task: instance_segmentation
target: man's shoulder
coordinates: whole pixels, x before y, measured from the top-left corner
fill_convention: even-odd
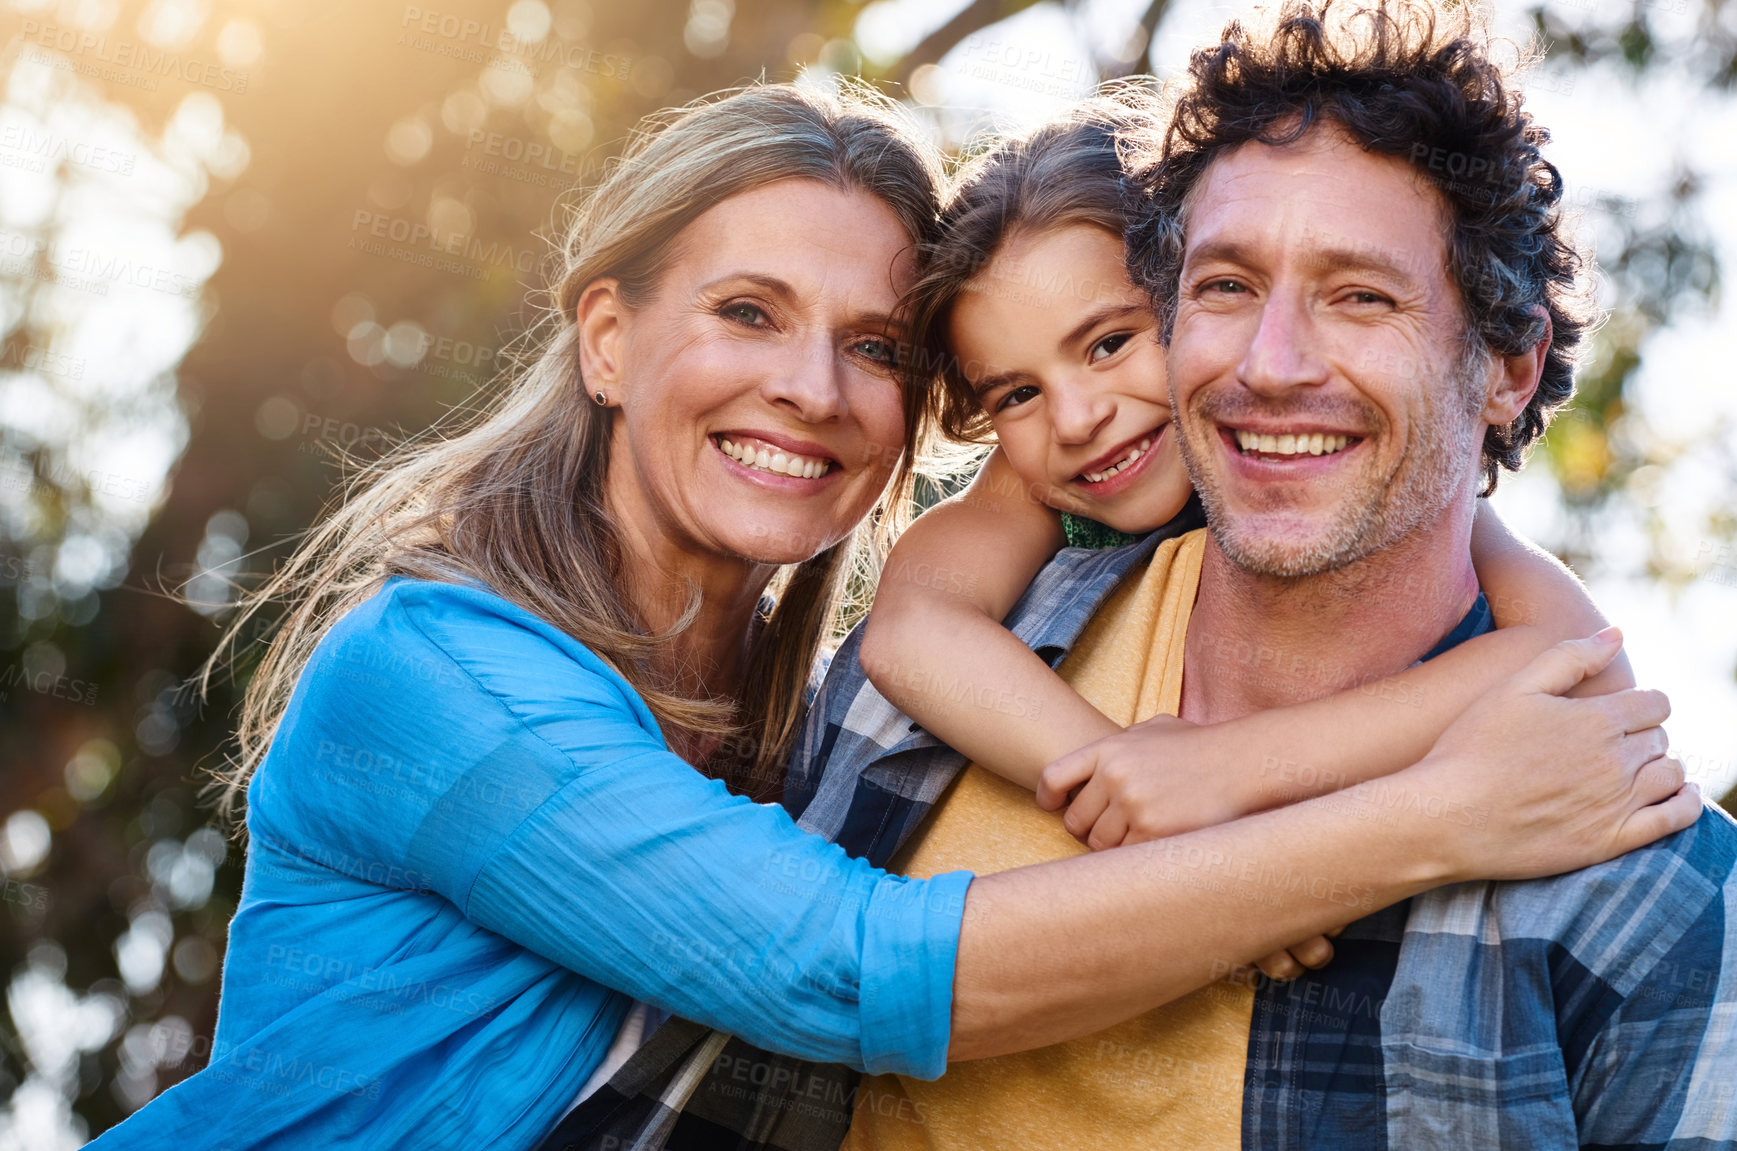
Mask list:
[[[1504,900],[1556,901],[1565,915],[1582,903],[1606,904],[1620,890],[1643,888],[1658,902],[1685,904],[1705,903],[1730,880],[1737,869],[1737,822],[1721,808],[1708,803],[1694,825],[1605,862],[1557,876],[1499,884]]]
[[[1513,953],[1529,953],[1552,965],[1567,960],[1621,988],[1644,978],[1652,966],[1696,931],[1725,932],[1722,895],[1737,870],[1737,825],[1726,812],[1709,805],[1690,827],[1603,863],[1560,875],[1532,880],[1461,884],[1427,893],[1415,900],[1406,928],[1408,946],[1424,937],[1459,936],[1479,946],[1494,945]]]

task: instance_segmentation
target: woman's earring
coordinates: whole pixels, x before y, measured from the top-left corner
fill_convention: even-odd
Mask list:
[[[600,389],[594,393],[595,402],[600,406],[606,407],[608,404],[608,398],[606,393]]]

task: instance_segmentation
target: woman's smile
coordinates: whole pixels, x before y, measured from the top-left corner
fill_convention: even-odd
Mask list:
[[[840,468],[833,456],[817,445],[789,442],[771,433],[751,433],[729,432],[711,436],[711,441],[728,460],[732,473],[742,473],[759,483],[771,483],[789,490],[810,491]]]

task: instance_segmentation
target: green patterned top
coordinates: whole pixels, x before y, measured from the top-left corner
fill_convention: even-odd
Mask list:
[[[1063,512],[1061,518],[1067,547],[1101,550],[1116,548],[1137,542],[1142,536],[1122,532],[1092,519]]]

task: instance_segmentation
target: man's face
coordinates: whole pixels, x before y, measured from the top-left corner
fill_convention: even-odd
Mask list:
[[[1464,326],[1457,287],[1448,273],[1447,209],[1434,190],[1401,160],[1365,152],[1332,126],[1321,126],[1284,148],[1249,143],[1216,159],[1197,186],[1190,215],[1168,366],[1183,455],[1205,502],[1218,543],[1236,565],[1264,576],[1299,577],[1335,570],[1380,550],[1437,520],[1450,504],[1470,497],[1478,470],[1489,355],[1462,356]]]

